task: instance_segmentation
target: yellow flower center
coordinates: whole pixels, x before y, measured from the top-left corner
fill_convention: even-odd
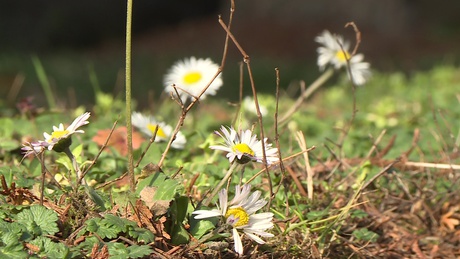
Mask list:
[[[166,138],[167,137],[165,133],[162,128],[158,126],[158,130],[157,131],[156,136],[163,138]],[[158,125],[148,124],[147,127],[152,133],[153,135],[155,132],[155,130],[157,126]]]
[[[60,139],[69,133],[69,131],[68,130],[65,130],[61,131],[53,131],[49,140],[49,143],[51,143],[53,139]]]
[[[225,213],[225,217],[227,220],[230,216],[234,215],[232,216],[237,220],[236,223],[232,224],[233,227],[237,227],[247,225],[249,221],[249,216],[245,210],[241,207],[236,207],[238,208],[232,208],[228,209],[226,215]]]
[[[341,50],[336,52],[336,58],[340,61],[344,63],[351,58],[349,53],[346,51],[341,51]]]
[[[189,84],[193,84],[196,83],[202,79],[202,74],[199,72],[190,72],[186,74],[183,79],[184,79],[185,83]]]
[[[246,144],[244,143],[240,143],[233,146],[232,149],[234,152],[238,151],[245,154],[249,154],[249,155],[253,156],[255,155],[254,151]]]

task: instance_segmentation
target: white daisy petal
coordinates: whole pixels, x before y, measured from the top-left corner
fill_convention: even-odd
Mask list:
[[[242,255],[244,251],[243,252],[243,247],[241,239],[238,232],[234,227],[232,231],[233,233],[234,242],[234,246],[235,252],[236,252],[241,255]]]
[[[245,231],[244,231],[247,236],[253,240],[260,244],[265,244],[265,240],[264,242],[262,239],[255,235],[249,232]]]
[[[44,131],[43,135],[45,139],[46,145],[40,141],[35,143],[40,143],[41,148],[46,146],[49,150],[56,150],[58,153],[63,151],[60,149],[70,146],[71,142],[69,141],[63,144],[61,140],[67,140],[70,136],[76,133],[84,133],[84,130],[76,130],[80,127],[90,123],[87,121],[90,116],[89,111],[77,117],[77,118],[71,123],[69,127],[65,128],[61,122],[58,127],[53,126],[53,132],[50,134]],[[55,146],[61,141],[60,145],[63,145],[66,147],[61,147],[55,148]]]
[[[371,77],[370,64],[363,61],[364,57],[362,54],[357,54],[351,57],[349,51],[350,46],[348,42],[343,40],[343,38],[339,35],[332,34],[326,30],[314,39],[314,40],[322,45],[317,49],[318,55],[317,63],[321,71],[329,64],[333,66],[336,69],[347,66],[347,59],[353,79],[353,82],[357,85],[362,85]]]
[[[173,132],[173,128],[165,123],[157,121],[153,116],[146,116],[138,112],[134,112],[131,117],[133,126],[140,130],[141,132],[149,137],[153,136],[157,127],[155,139],[155,142],[164,142],[168,141],[171,137]],[[186,143],[186,139],[184,135],[179,131],[171,145],[172,148],[179,149],[183,149]]]
[[[214,210],[208,211],[210,210],[199,210],[192,212],[193,215],[197,215],[193,217],[196,219],[202,219],[206,218],[217,217],[222,216],[222,213],[220,211]]]
[[[235,196],[228,204],[227,189],[222,189],[219,193],[220,210],[205,211],[199,210],[191,213],[195,215],[195,219],[206,218],[218,215],[225,217],[225,222],[231,226],[235,246],[234,247],[235,251],[241,255],[243,254],[243,246],[239,231],[243,231],[249,238],[260,244],[266,243],[259,237],[273,237],[273,234],[266,232],[266,230],[273,228],[273,218],[274,214],[270,212],[255,214],[255,212],[267,203],[264,199],[260,199],[261,194],[259,190],[250,194],[251,185],[245,185],[241,186],[237,185],[235,191]]]
[[[223,82],[220,74],[213,80],[214,76],[218,72],[219,66],[213,62],[209,58],[205,59],[197,59],[194,57],[176,62],[164,77],[165,91],[169,93],[171,92],[175,93],[173,85],[177,87],[181,100],[185,103],[187,99],[191,99],[198,96],[209,83],[210,85],[203,94],[200,99],[205,99],[207,95],[215,95],[217,91],[223,84]]]
[[[238,163],[242,163],[243,164],[252,161],[263,163],[263,153],[262,142],[259,140],[257,140],[257,136],[253,134],[251,130],[244,130],[238,132],[231,127],[227,128],[228,127],[221,126],[221,131],[215,133],[223,138],[225,143],[221,145],[216,145],[210,146],[210,148],[227,152],[226,156],[229,160],[229,162],[233,162],[236,159]],[[275,162],[279,161],[277,148],[272,148],[271,144],[267,143],[267,139],[265,137],[264,143],[266,158],[268,164],[277,163]]]

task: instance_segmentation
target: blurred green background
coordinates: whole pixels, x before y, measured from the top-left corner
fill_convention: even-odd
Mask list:
[[[343,28],[347,22],[354,21],[362,32],[362,41],[359,50],[376,71],[387,72],[398,71],[410,75],[416,71],[427,70],[437,65],[458,65],[460,36],[460,2],[453,1],[436,4],[432,1],[398,0],[311,1],[297,0],[237,0],[232,30],[242,46],[250,56],[257,89],[262,92],[275,93],[275,66],[281,70],[281,83],[283,87],[299,80],[310,82],[318,76],[315,36],[325,29],[343,35],[354,43],[354,31],[350,28]],[[41,60],[55,93],[64,108],[94,103],[94,88],[96,84],[105,92],[123,96],[124,84],[124,45],[126,1],[117,0],[105,1],[50,1],[0,0],[0,92],[2,103],[13,107],[17,101],[28,96],[34,96],[37,106],[46,106],[46,102],[32,63],[32,57],[36,56]],[[220,63],[225,35],[217,20],[219,13],[227,21],[231,1],[205,0],[201,1],[179,0],[162,1],[156,0],[134,1],[133,48],[133,96],[141,107],[147,107],[161,95],[163,87],[162,76],[176,60],[191,56],[212,58],[216,63]],[[232,44],[224,73],[224,87],[218,92],[218,96],[231,100],[238,97],[239,64],[243,58]],[[246,93],[251,91],[246,82]]]

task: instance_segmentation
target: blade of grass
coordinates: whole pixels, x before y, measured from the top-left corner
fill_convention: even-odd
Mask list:
[[[53,94],[48,78],[39,58],[36,56],[32,56],[32,60],[34,68],[41,86],[45,95],[49,108],[52,110],[56,108],[56,102],[54,98]]]

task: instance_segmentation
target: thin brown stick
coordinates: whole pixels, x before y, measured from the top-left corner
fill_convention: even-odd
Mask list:
[[[354,56],[356,53],[358,49],[361,42],[361,33],[358,28],[354,22],[349,22],[345,24],[345,28],[349,27],[349,26],[353,27],[355,34],[356,39],[356,43],[352,53],[351,52],[351,56]]]
[[[377,138],[376,141],[373,142],[372,148],[371,148],[366,156],[366,158],[367,158],[371,157],[374,152],[377,148],[378,143],[380,143],[382,139],[386,132],[386,130],[384,129]],[[380,155],[378,154],[376,155],[380,157]]]
[[[97,186],[97,187],[94,188],[96,189],[100,189],[112,184],[122,179],[128,175],[128,172],[125,172],[125,173],[115,179]]]
[[[285,123],[300,107],[304,101],[305,100],[309,97],[318,89],[333,75],[334,70],[331,68],[329,68],[319,77],[312,83],[310,85],[307,89],[301,93],[299,97],[296,101],[290,108],[282,117],[279,122],[281,124]],[[301,88],[305,88],[305,82],[300,80]]]
[[[302,196],[305,197],[309,196],[308,195],[307,191],[303,188],[301,181],[299,180],[297,175],[296,174],[292,169],[292,168],[288,166],[287,169],[287,171],[293,180],[297,187],[297,188]]]
[[[137,168],[141,162],[147,152],[152,144],[155,140],[159,129],[159,125],[156,125],[152,136],[149,141],[149,142],[146,147],[141,154],[138,160],[134,166],[134,168]]]
[[[277,162],[272,164],[269,166],[270,168],[278,166],[281,162],[285,163],[285,162],[290,160],[304,153],[304,152],[308,152],[316,148],[317,147],[313,146],[308,149],[304,151],[299,152],[284,158],[281,160]],[[246,182],[247,184],[251,182],[261,174],[265,172],[266,172],[266,167],[258,172],[253,176]]]
[[[305,162],[305,169],[307,176],[307,187],[308,197],[311,202],[313,199],[313,191],[314,193],[313,186],[313,173],[309,160],[306,142],[305,138],[302,131],[298,131],[296,134],[296,138],[302,151],[306,151],[303,154]]]
[[[278,122],[279,103],[280,93],[280,72],[278,68],[275,68],[276,80],[276,102],[274,118],[274,123],[275,137],[274,141],[276,145],[278,151],[278,155],[280,163],[280,170],[282,174],[282,179],[281,177],[280,183],[282,183],[284,180],[286,174],[286,170],[283,162],[282,159],[281,149],[279,141]],[[279,184],[274,194],[278,193],[279,190],[282,184]]]
[[[270,203],[273,196],[273,188],[270,174],[269,173],[267,161],[266,156],[265,143],[265,139],[263,125],[263,117],[261,113],[259,104],[257,96],[257,93],[250,63],[250,58],[241,46],[233,35],[229,30],[229,29],[221,19],[219,19],[219,22],[223,28],[227,33],[232,40],[235,45],[239,50],[243,57],[243,61],[246,65],[248,71],[250,83],[253,94],[254,102],[256,107],[257,115],[259,123],[261,143],[262,149],[264,166],[266,170],[269,184],[270,196],[270,200],[267,207],[270,207]]]
[[[391,167],[400,161],[399,157],[398,159],[396,159],[389,164],[378,173],[375,175],[364,184],[360,189],[361,190],[363,190],[368,186],[374,181],[389,170]]]
[[[239,68],[239,72],[240,76],[239,79],[239,102],[237,106],[237,108],[234,119],[233,120],[232,125],[236,125],[237,120],[238,120],[242,105],[243,97],[243,92],[244,80],[243,71],[244,65],[241,61]],[[246,106],[245,108],[247,109]]]
[[[118,122],[118,120],[116,120],[113,125],[104,143],[101,147],[99,151],[96,156],[89,165],[78,180],[77,183],[80,184],[81,182],[81,181],[89,171],[96,163],[99,157],[103,151],[107,146],[110,139],[113,133]]]
[[[167,154],[171,147],[172,143],[175,139],[181,127],[182,127],[188,112],[192,109],[199,100],[200,98],[207,90],[214,81],[222,72],[225,65],[228,49],[228,45],[229,37],[228,33],[227,33],[224,45],[221,64],[213,77],[207,85],[203,89],[198,96],[194,97],[194,99],[185,109],[182,105],[182,112],[180,117],[165,149],[157,165],[161,168],[163,164]],[[229,20],[228,24],[231,25],[233,19],[234,7],[234,0],[232,0],[231,8],[230,13]],[[219,23],[221,23],[221,16],[218,16]],[[178,94],[176,89],[176,93]]]
[[[346,62],[347,64],[346,69],[350,79],[352,87],[352,96],[353,100],[352,105],[353,105],[352,112],[352,116],[348,122],[343,130],[343,133],[339,141],[341,147],[345,140],[348,135],[351,128],[356,117],[357,110],[356,93],[356,85],[353,79],[353,75],[351,70],[350,61],[350,60],[352,56],[345,55]],[[351,26],[350,25],[354,27],[356,38],[356,42],[352,55],[354,55],[358,48],[360,44],[361,40],[361,34],[354,22],[350,22],[345,25],[345,27]],[[346,53],[343,47],[342,43],[343,42],[337,41],[343,53]]]

